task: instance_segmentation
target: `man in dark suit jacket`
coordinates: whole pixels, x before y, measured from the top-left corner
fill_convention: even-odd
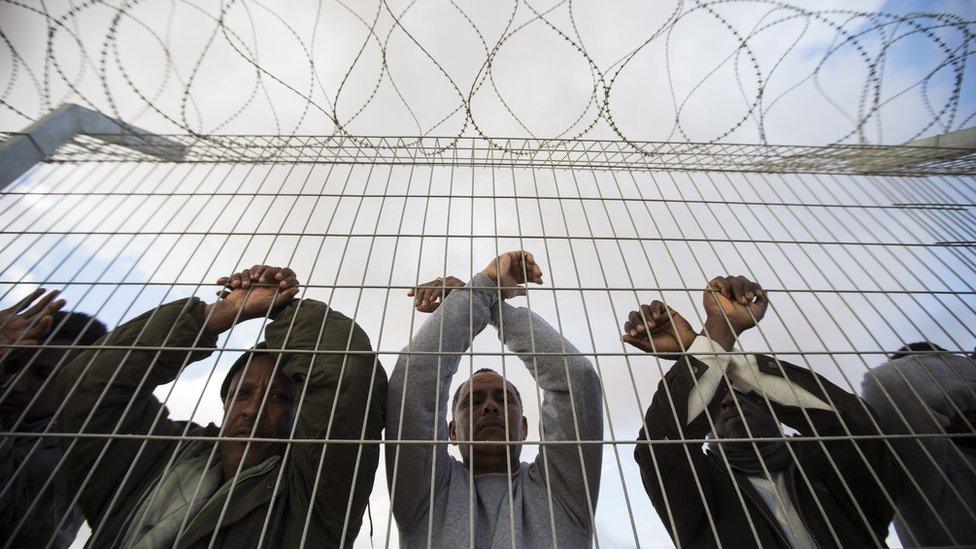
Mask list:
[[[802,437],[837,437],[877,434],[869,408],[862,400],[807,369],[788,364],[775,357],[729,353],[738,335],[760,321],[769,305],[764,290],[744,277],[719,277],[712,280],[704,295],[706,322],[699,336],[686,320],[658,300],[630,313],[622,339],[637,348],[678,362],[664,376],[647,411],[635,452],[646,492],[676,544],[683,547],[746,546],[779,547],[884,546],[887,527],[892,518],[897,472],[883,440],[877,438],[812,440],[793,440],[782,435],[781,423],[796,429]],[[706,436],[710,437],[706,453],[701,450]]]

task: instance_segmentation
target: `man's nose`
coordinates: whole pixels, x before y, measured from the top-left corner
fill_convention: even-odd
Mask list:
[[[489,397],[484,400],[482,407],[482,415],[499,415],[501,408],[498,402],[493,398]]]
[[[246,417],[253,418],[257,416],[260,408],[261,400],[260,396],[252,396],[243,403],[240,412],[241,415]]]
[[[722,409],[727,409],[731,407],[734,407],[734,403],[732,391],[728,391],[725,395],[721,403]]]

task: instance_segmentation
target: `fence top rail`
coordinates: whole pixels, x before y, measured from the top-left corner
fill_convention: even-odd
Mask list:
[[[669,142],[579,139],[571,140],[515,138],[312,135],[182,135],[164,136],[185,148],[184,162],[207,163],[318,163],[453,166],[560,169],[717,171],[781,173],[825,173],[859,175],[892,175],[915,176],[976,174],[976,149],[909,145],[886,146],[878,145],[837,144],[824,146],[721,143]],[[169,161],[105,140],[100,135],[80,135],[45,160],[49,162],[164,162]],[[16,136],[17,132],[2,133],[3,140]]]

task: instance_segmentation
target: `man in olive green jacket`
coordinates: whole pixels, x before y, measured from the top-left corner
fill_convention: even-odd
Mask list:
[[[258,265],[217,282],[228,287],[222,299],[208,305],[194,297],[166,304],[120,326],[72,362],[57,382],[68,399],[61,420],[67,432],[132,435],[136,438],[82,437],[63,440],[69,475],[80,488],[79,502],[92,529],[91,547],[296,547],[304,541],[315,546],[351,546],[358,532],[373,483],[379,450],[378,444],[286,442],[290,439],[380,439],[385,417],[387,379],[364,331],[353,321],[316,300],[297,300],[298,282],[291,270]],[[209,357],[218,335],[240,321],[266,316],[274,320],[265,328],[265,347],[244,354],[232,367],[221,388],[225,415],[222,427],[170,420],[165,406],[152,394],[155,387],[174,381],[188,364]],[[259,440],[235,441],[241,437]]]

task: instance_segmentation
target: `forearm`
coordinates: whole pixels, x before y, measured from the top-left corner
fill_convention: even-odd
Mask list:
[[[754,390],[768,399],[780,421],[806,435],[814,434],[814,428],[818,434],[843,434],[849,430],[853,433],[873,431],[872,421],[866,405],[859,397],[839,387],[808,369],[799,367],[784,361],[763,355],[747,356],[747,361],[737,365],[735,375],[731,375],[734,384]]]
[[[493,313],[492,323],[499,331],[499,337],[510,351],[518,355],[543,392],[540,414],[542,439],[548,441],[600,440],[603,436],[602,411],[602,391],[600,380],[588,359],[545,320],[528,309],[500,303]],[[571,513],[580,525],[590,528],[592,511],[589,506],[596,504],[599,491],[602,449],[597,445],[560,445],[546,446],[537,456],[532,474],[548,475],[553,493]]]
[[[578,435],[583,440],[602,439],[602,387],[591,361],[544,319],[526,308],[512,306],[502,301],[493,312],[492,323],[498,330],[500,339],[510,351],[518,355],[543,392],[542,419],[549,439],[576,439]],[[579,434],[575,431],[578,422]]]
[[[331,438],[359,438],[363,429],[363,419],[372,417],[386,405],[386,374],[372,350],[368,336],[354,321],[321,301],[307,300],[294,300],[284,307],[264,331],[268,350],[284,350],[279,367],[284,375],[293,381],[299,389],[301,406],[297,413],[296,437],[301,438],[320,438],[327,435]],[[369,423],[367,435],[380,429]],[[320,353],[311,353],[306,351],[324,351]],[[336,416],[331,416],[334,408]]]
[[[371,351],[368,339],[355,323],[343,314],[332,310],[326,303],[309,299],[302,300],[294,299],[282,309],[264,330],[265,342],[269,350],[290,350],[305,351],[322,350],[330,352],[320,354],[304,352],[282,353],[281,370],[286,377],[311,389],[328,385],[335,385],[341,368],[351,356],[362,357],[361,351]],[[355,351],[348,356],[330,351]],[[277,360],[279,355],[274,354],[273,358]]]
[[[398,420],[401,404],[404,408],[404,434],[429,436],[432,432],[434,417],[446,418],[450,383],[458,368],[463,352],[467,350],[473,337],[480,333],[488,323],[491,308],[495,301],[492,290],[488,288],[490,280],[478,274],[466,287],[455,289],[443,302],[436,312],[429,316],[399,356],[390,381],[390,419]],[[388,437],[395,436],[395,432],[388,432]],[[470,289],[481,285],[483,289]]]
[[[393,509],[403,528],[421,513],[428,495],[435,454],[437,462],[436,476],[447,470],[449,457],[446,445],[395,444],[396,440],[447,440],[447,415],[451,381],[459,366],[461,355],[470,345],[471,339],[487,326],[495,293],[486,277],[477,274],[467,287],[455,289],[443,302],[436,312],[430,315],[398,358],[389,382],[386,429],[386,464],[390,486],[393,491]]]
[[[64,407],[57,420],[61,429],[67,432],[173,435],[185,434],[186,424],[169,419],[166,408],[152,393],[157,386],[174,380],[183,365],[207,357],[211,351],[161,350],[157,347],[211,347],[214,343],[213,338],[200,334],[203,323],[203,304],[194,298],[166,304],[119,326],[94,346],[119,346],[123,349],[104,349],[90,348],[79,355],[58,375],[57,382],[64,395]],[[86,478],[96,479],[83,490],[81,501],[89,518],[96,525],[115,491],[126,489],[112,483],[118,480],[120,465],[135,467],[132,479],[150,478],[163,455],[171,451],[176,442],[162,440],[148,446],[134,441],[82,438],[62,440],[62,448],[72,448],[67,461],[69,475],[79,483]],[[145,350],[123,348],[132,346],[149,348]],[[140,481],[134,480],[125,486],[130,488]]]
[[[99,398],[105,404],[129,402],[135,390],[148,395],[156,386],[174,381],[183,365],[204,359],[211,354],[216,339],[203,331],[203,304],[194,297],[166,304],[119,326],[92,347],[82,352],[59,374],[57,382],[66,396],[76,395],[80,400],[86,397]],[[208,348],[207,350],[163,350],[168,347],[185,347]],[[119,349],[101,349],[97,347],[123,347]]]

